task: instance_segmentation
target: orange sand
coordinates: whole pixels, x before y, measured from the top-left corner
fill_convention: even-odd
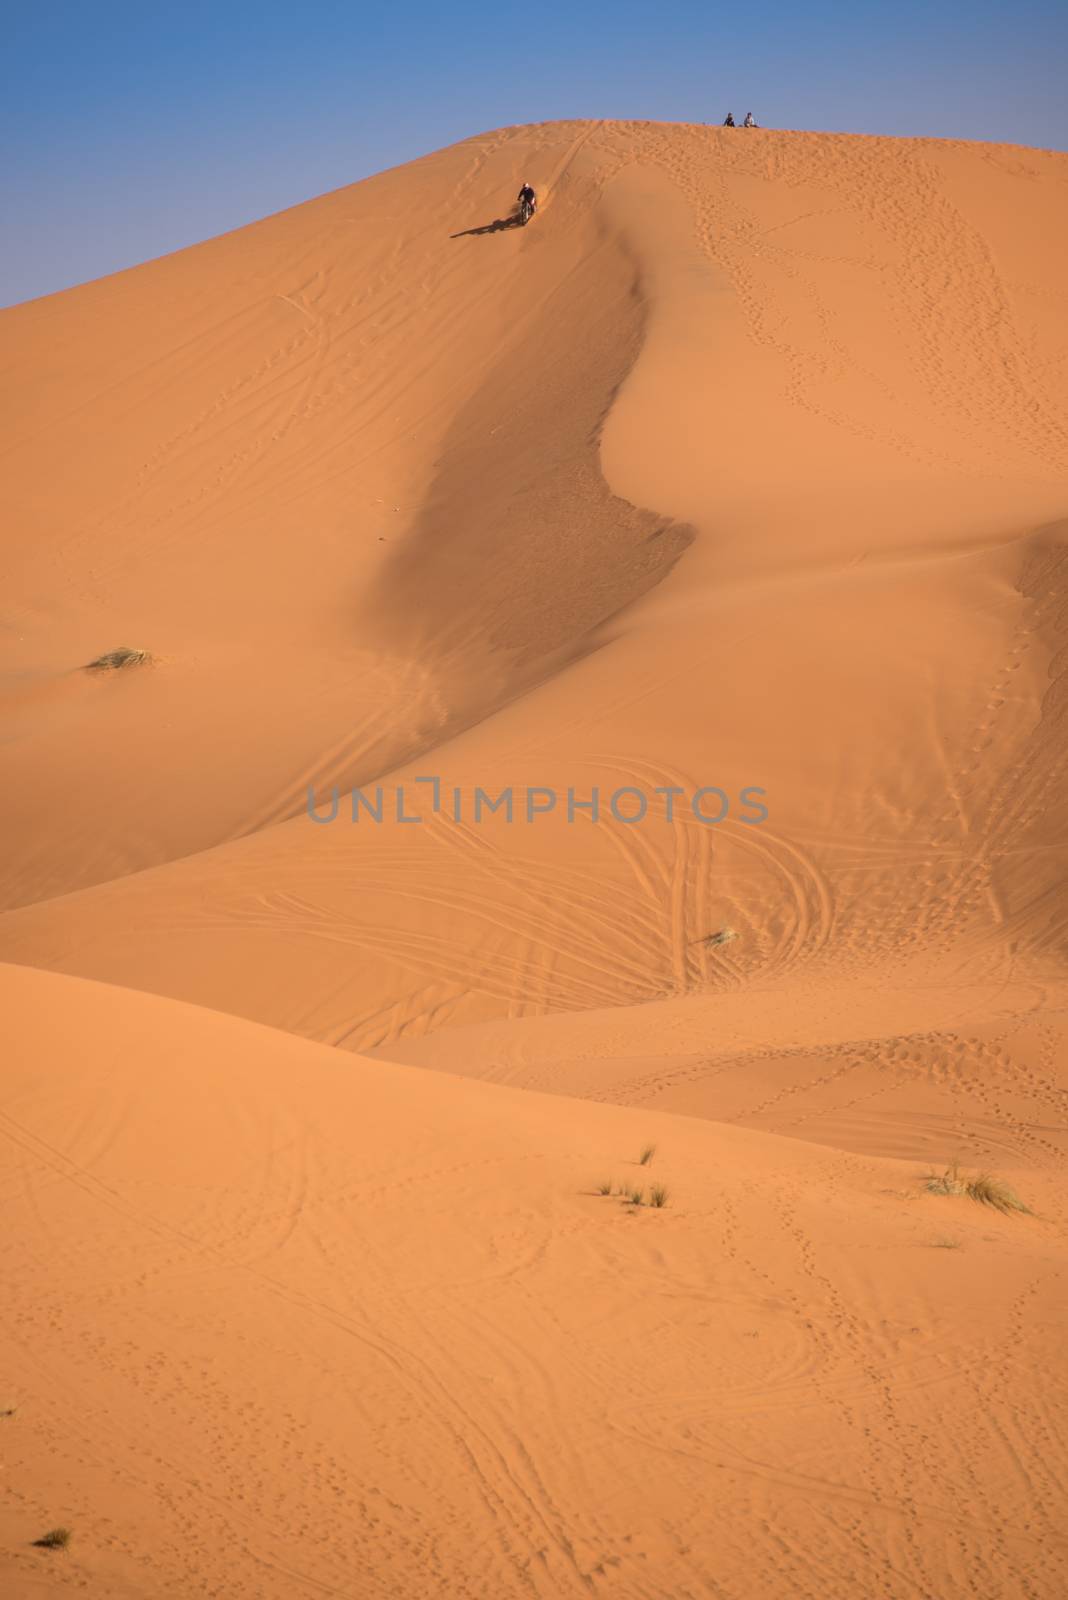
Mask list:
[[[2,313],[5,585],[0,604],[1,991],[14,1053],[0,1099],[7,1247],[0,1581],[19,1600],[82,1586],[95,1598],[517,1596],[1058,1600],[1067,1591],[1065,1362],[1068,835],[1068,328],[1063,290],[1068,157],[1005,146],[577,122],[490,134],[150,265]],[[1035,1213],[1009,1216],[924,1191],[922,1175],[955,1159],[1005,1176]],[[383,783],[386,821],[310,823],[304,797]],[[475,790],[553,786],[561,803],[532,822],[472,816]],[[565,811],[594,787],[654,795],[640,826]],[[415,827],[391,817],[393,788],[440,775],[448,805]],[[732,811],[713,828],[654,790],[723,788]],[[503,214],[523,175],[543,196],[530,227],[473,233]],[[600,1178],[669,1186],[663,1211],[594,1195]],[[151,664],[90,675],[81,666],[120,644],[149,650]],[[736,796],[763,789],[768,821],[746,826]],[[31,1548],[56,1522],[75,1531],[67,1552]]]

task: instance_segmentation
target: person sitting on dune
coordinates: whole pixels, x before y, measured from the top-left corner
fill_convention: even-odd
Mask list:
[[[751,111],[746,114],[743,125],[745,128],[755,128],[758,126],[754,119]]]
[[[728,111],[726,118],[724,120],[723,126],[734,128],[736,125],[732,112]]]

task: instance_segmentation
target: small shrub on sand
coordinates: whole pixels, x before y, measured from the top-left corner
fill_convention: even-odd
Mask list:
[[[650,1191],[650,1205],[657,1208],[662,1208],[667,1204],[669,1192],[663,1184],[653,1185]]]
[[[64,1527],[57,1527],[50,1530],[34,1542],[36,1547],[51,1549],[59,1549],[66,1548],[70,1541],[71,1531]]]
[[[726,927],[708,936],[704,942],[711,946],[721,946],[733,941],[737,938],[737,933],[731,927]]]
[[[962,1248],[962,1241],[945,1237],[932,1240],[931,1247],[936,1249],[953,1250]]]
[[[1009,1185],[1002,1180],[990,1174],[980,1173],[970,1178],[965,1176],[955,1161],[941,1174],[929,1177],[926,1184],[928,1191],[935,1194],[953,1196],[966,1196],[977,1202],[991,1207],[1005,1214],[1016,1212],[1029,1214],[1029,1209],[1016,1195]]]
[[[654,1144],[648,1144],[642,1149],[639,1160],[642,1166],[650,1164],[656,1152],[657,1146]]]
[[[644,1190],[640,1188],[636,1187],[629,1190],[627,1197],[630,1204],[639,1208],[643,1203],[644,1199]]]
[[[17,1407],[13,1406],[0,1408],[0,1419],[12,1418],[17,1412]]]
[[[129,647],[119,647],[118,649],[105,653],[87,664],[85,670],[92,672],[116,670],[147,662],[151,659],[147,651]]]
[[[966,1192],[970,1198],[978,1202],[992,1207],[1004,1213],[1015,1212],[1030,1214],[1030,1208],[1022,1202],[1009,1185],[1002,1180],[990,1174],[981,1173],[967,1182]]]
[[[613,1182],[610,1180],[602,1180],[597,1184],[596,1191],[599,1196],[610,1196],[613,1192]]]

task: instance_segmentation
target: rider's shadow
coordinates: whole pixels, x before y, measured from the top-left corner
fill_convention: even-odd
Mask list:
[[[520,225],[518,213],[514,213],[507,217],[495,219],[492,223],[453,234],[450,238],[455,239],[468,236],[477,236],[495,233],[506,229],[510,229]]]

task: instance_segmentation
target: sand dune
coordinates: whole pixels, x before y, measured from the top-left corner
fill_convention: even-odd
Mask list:
[[[1008,147],[617,122],[502,129],[130,272],[3,312],[5,587],[0,602],[0,958],[15,1047],[3,1103],[15,1417],[0,1420],[8,1503],[0,1516],[0,1571],[27,1597],[77,1585],[103,1596],[484,1595],[1056,1598],[1063,1593],[1065,1217],[1068,502],[1065,156]],[[1002,1173],[1036,1214],[1007,1217],[922,1191],[921,1173],[956,1159]],[[662,1213],[594,1195],[598,1178],[632,1179],[645,1140],[673,1197]],[[523,176],[543,198],[530,228],[498,227]],[[82,669],[122,644],[151,657],[119,672]],[[77,1532],[62,1555],[28,1545],[54,1521]],[[510,787],[515,815],[476,808]]]
[[[1061,1412],[1032,1378],[1058,1355],[1066,1245],[1051,1182],[1028,1179],[1042,1217],[1015,1220],[921,1192],[914,1164],[872,1160],[687,1118],[576,1103],[353,1058],[233,1019],[75,979],[7,967],[1,976],[13,1058],[3,1110],[12,1404],[5,1428],[4,1564],[13,1593],[43,1565],[25,1541],[56,1521],[75,1529],[64,1575],[98,1594],[366,1595],[685,1594],[1056,1593],[1068,1573],[1055,1486],[1064,1468]],[[599,1178],[670,1186],[668,1207],[639,1210],[593,1192]],[[659,1147],[649,1168],[636,1159],[648,1139]]]
[[[1068,1052],[1068,988],[1062,983],[1039,992],[1031,982],[936,981],[930,972],[927,982],[880,988],[827,984],[785,993],[754,990],[528,1020],[520,1027],[505,1021],[477,1023],[382,1047],[377,1056],[513,1086],[741,1124],[858,1153],[942,1163],[953,1156],[978,1165],[1058,1172],[1068,1156],[1063,1063]]]
[[[828,954],[839,977],[975,938],[1011,962],[1061,963],[1065,746],[1058,641],[1065,611],[1062,327],[1053,198],[1063,159],[977,146],[764,135],[744,146],[721,131],[576,124],[481,139],[179,256],[9,314],[8,342],[40,371],[45,329],[81,341],[82,388],[36,382],[41,424],[18,467],[38,487],[57,451],[69,464],[45,494],[9,618],[20,667],[5,799],[13,905],[107,879],[95,898],[43,906],[0,924],[3,953],[237,1010],[287,1028],[364,1047],[440,1020],[610,1005],[794,971]],[[430,771],[464,792],[516,785],[766,788],[771,815],[763,830],[650,820],[642,827],[453,827],[312,830],[300,812],[307,794]],[[448,239],[440,227],[490,220],[520,165],[549,189],[536,230]],[[153,668],[92,679],[62,671],[125,639],[160,656]],[[725,969],[690,942],[727,923],[742,933]],[[162,303],[170,347],[144,346],[145,320]],[[133,870],[215,845],[160,877]]]

